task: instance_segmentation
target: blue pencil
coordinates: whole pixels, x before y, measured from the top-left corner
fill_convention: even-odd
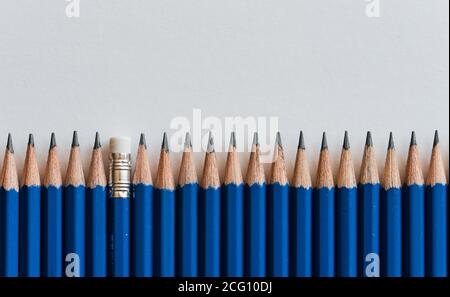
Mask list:
[[[421,277],[425,276],[425,191],[424,180],[420,163],[415,134],[416,133],[412,132],[411,140],[408,157],[406,172],[406,184],[404,188],[403,209],[403,236],[404,234],[403,245],[404,251],[403,255],[404,259],[403,264],[404,275],[410,277]]]
[[[41,240],[42,244],[41,256],[42,254],[41,269],[41,275],[47,277],[62,277],[63,259],[62,253],[63,239],[62,199],[62,182],[60,166],[58,157],[55,136],[52,132],[42,191],[42,236]]]
[[[336,199],[336,274],[340,277],[357,277],[357,187],[354,169],[350,151],[350,147],[347,130],[345,134],[337,182]]]
[[[367,135],[365,148],[361,168],[358,189],[358,239],[359,243],[358,252],[358,266],[359,276],[372,277],[380,277],[380,183],[371,134],[369,131]]]
[[[147,147],[144,134],[141,134],[136,160],[136,166],[133,178],[133,187],[132,212],[132,254],[132,275],[138,277],[151,277],[153,274],[153,185],[147,153]]]
[[[426,260],[426,275],[432,277],[448,277],[447,264],[447,180],[440,150],[438,130],[435,134],[431,159],[426,184]]]
[[[110,276],[115,277],[130,277],[130,209],[131,187],[131,150],[130,139],[126,137],[112,137],[109,144],[110,152],[109,157],[110,165],[109,163],[108,196],[108,236],[108,271]]]
[[[290,276],[295,277],[312,277],[312,185],[304,141],[303,132],[300,132],[299,142],[297,152],[294,170],[294,175],[291,186],[290,193],[290,241]]]
[[[334,186],[334,182],[331,167],[329,154],[325,132],[323,134],[322,145],[321,150],[317,174],[317,183],[314,191],[313,206],[313,259],[314,275],[321,277],[333,277],[335,274],[335,235],[334,231],[335,225],[334,205],[335,207]]]
[[[176,251],[176,275],[183,277],[195,277],[198,273],[198,184],[196,171],[192,154],[192,146],[189,132],[186,137],[184,150],[179,172],[177,192],[176,211],[176,240],[177,244]]]
[[[0,277],[15,277],[19,275],[19,191],[17,172],[14,157],[14,153],[11,134],[8,134],[8,139],[3,162],[3,166],[0,177]]]
[[[289,188],[284,159],[284,156],[280,133],[278,131],[276,138],[275,152],[271,170],[270,182],[268,187],[267,204],[267,225],[268,229],[267,248],[267,256],[268,266],[267,270],[268,276],[277,277],[289,277]]]
[[[215,156],[213,139],[210,132],[208,143],[203,172],[202,182],[200,186],[199,205],[199,276],[216,277],[220,276],[220,249],[221,227],[220,229],[221,216],[220,207],[221,203],[220,180]]]
[[[36,277],[40,276],[40,205],[40,192],[41,192],[39,171],[34,149],[34,144],[33,135],[30,133],[29,138],[23,172],[23,180],[20,192],[20,212],[19,216],[20,220],[20,235],[19,272],[20,276]]]
[[[154,272],[155,276],[164,277],[175,277],[175,188],[173,176],[171,170],[169,155],[169,149],[166,132],[164,133],[159,162],[157,176],[155,184],[154,221]]]
[[[106,178],[102,154],[100,138],[98,132],[96,134],[87,181],[86,196],[86,275],[92,277],[107,277],[107,240],[106,236],[107,228],[107,203]]]
[[[381,205],[381,250],[380,254],[381,260],[381,275],[387,277],[398,277],[402,276],[402,210],[401,183],[395,151],[392,132],[390,136],[384,171],[382,186]]]
[[[245,240],[244,245],[244,272],[245,276],[254,277],[262,277],[266,276],[266,185],[264,171],[260,161],[260,151],[258,139],[258,135],[255,131],[253,141],[252,150],[248,166],[245,183],[244,220],[244,236]]]
[[[75,130],[73,134],[72,145],[64,185],[63,219],[64,231],[63,235],[64,239],[63,243],[64,271],[65,276],[70,277],[85,277],[85,187],[85,183],[80,154],[77,132]]]
[[[244,222],[244,208],[243,193],[244,189],[243,184],[242,174],[236,150],[236,142],[235,133],[232,131],[225,170],[222,201],[222,216],[223,220],[222,227],[222,276],[235,277],[242,277],[244,272],[244,230],[243,226]]]

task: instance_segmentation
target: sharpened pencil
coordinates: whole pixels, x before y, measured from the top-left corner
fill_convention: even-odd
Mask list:
[[[220,180],[215,155],[213,138],[210,131],[204,165],[202,181],[200,185],[199,200],[199,275],[207,277],[216,277],[220,276],[220,249],[221,227],[220,229],[221,215],[220,209],[221,203],[221,197]]]
[[[426,275],[432,277],[447,277],[448,273],[447,268],[447,219],[447,180],[444,165],[441,154],[439,142],[439,136],[438,131],[435,131],[432,153],[426,184],[426,271]]]
[[[381,207],[381,251],[380,255],[381,261],[381,275],[385,277],[398,277],[402,276],[402,210],[401,181],[396,156],[392,132],[390,134],[389,142],[384,171],[382,184]]]
[[[101,143],[99,134],[97,131],[95,138],[91,159],[87,181],[86,194],[86,275],[92,277],[103,277],[107,276],[107,240],[106,236],[107,232],[107,192],[106,188],[107,184],[102,155]]]
[[[252,150],[249,161],[245,182],[244,215],[245,222],[244,227],[244,272],[245,276],[254,277],[262,277],[266,276],[266,191],[266,185],[264,171],[260,159],[260,149],[257,132],[255,131],[252,146]]]
[[[61,171],[58,156],[56,142],[54,133],[52,133],[46,166],[42,192],[42,236],[41,240],[42,244],[42,262],[41,275],[47,277],[62,277],[63,259],[62,253],[63,251],[63,223],[62,212],[63,208],[62,204],[63,200],[63,196]]]
[[[312,186],[311,178],[306,153],[303,132],[300,133],[294,170],[294,174],[290,190],[290,213],[289,217],[290,221],[290,275],[293,277],[312,277]]]
[[[268,276],[277,277],[285,277],[289,276],[289,186],[286,172],[283,149],[280,134],[278,131],[276,138],[275,150],[274,155],[274,160],[272,164],[270,180],[268,187],[267,202],[267,225],[268,229],[267,248],[267,257],[268,265],[267,272]]]
[[[0,174],[0,259],[0,276],[5,277],[15,277],[19,275],[19,186],[16,166],[14,156],[14,152],[11,134],[8,134],[8,139],[4,157],[2,170]]]
[[[198,183],[196,169],[194,164],[191,139],[189,133],[186,133],[184,148],[178,179],[176,210],[177,211],[176,220],[177,224],[176,229],[177,236],[176,240],[177,244],[176,253],[177,276],[186,277],[194,277],[198,275]]]
[[[317,178],[313,201],[313,247],[314,251],[313,255],[314,275],[321,277],[333,277],[335,274],[335,218],[334,209],[335,205],[334,188],[334,181],[331,166],[327,142],[325,133],[323,133],[322,143],[317,174]]]
[[[424,179],[420,163],[415,132],[412,132],[410,146],[408,156],[406,172],[406,184],[403,188],[404,192],[403,203],[403,265],[404,275],[410,277],[425,277],[425,192]]]
[[[154,209],[154,272],[155,276],[166,277],[171,277],[175,276],[175,185],[171,169],[169,155],[169,147],[166,133],[164,132],[155,186],[154,200],[155,198]]]
[[[64,268],[65,276],[70,277],[85,277],[85,186],[85,181],[82,166],[78,140],[78,136],[75,130],[73,136],[69,160],[65,178],[64,189],[64,201],[63,206],[64,218],[64,242],[63,246]]]
[[[336,275],[340,277],[357,277],[357,187],[355,173],[351,155],[348,135],[347,130],[345,133],[337,181],[336,198],[336,261]]]
[[[133,187],[132,212],[132,275],[138,277],[151,277],[153,274],[153,185],[147,152],[147,146],[144,133],[141,133],[136,160],[136,165],[133,178]]]
[[[20,220],[20,228],[19,233],[20,237],[19,272],[20,276],[39,277],[40,275],[40,203],[41,205],[40,196],[41,191],[39,172],[35,152],[33,135],[30,133],[28,142],[26,156],[24,164],[22,185],[21,186],[19,195],[20,199],[20,212],[19,216]]]
[[[231,133],[229,149],[225,169],[225,174],[223,187],[222,206],[222,216],[223,220],[222,229],[222,261],[222,276],[233,277],[242,277],[244,270],[243,256],[244,252],[244,232],[243,227],[244,221],[243,217],[244,211],[243,191],[244,191],[242,172],[240,166],[236,149],[236,141],[235,132]]]
[[[380,265],[379,261],[380,249],[380,182],[371,133],[368,131],[361,168],[358,189],[358,231],[359,248],[358,255],[359,276],[372,277],[380,277]]]

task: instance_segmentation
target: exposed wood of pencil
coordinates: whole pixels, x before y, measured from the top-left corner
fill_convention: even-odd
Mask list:
[[[401,186],[401,180],[398,167],[395,150],[394,148],[390,148],[387,153],[384,170],[382,186],[386,190],[393,188],[400,188]]]
[[[263,167],[260,161],[260,151],[259,144],[253,144],[252,149],[250,156],[247,172],[245,181],[248,186],[252,186],[254,184],[263,185],[265,182],[265,176]]]
[[[171,169],[169,154],[169,151],[165,149],[161,149],[160,157],[158,166],[157,175],[155,183],[155,187],[159,189],[163,189],[174,190],[175,188],[174,180],[173,175]]]
[[[14,190],[18,191],[19,185],[16,165],[13,152],[7,149],[5,152],[2,170],[0,176],[0,184],[2,188],[8,191],[9,190]]]
[[[327,148],[324,148],[320,153],[319,163],[318,167],[317,174],[316,188],[326,188],[330,189],[334,187],[334,180],[330,161],[329,152]]]
[[[441,184],[443,185],[447,184],[447,179],[446,177],[444,165],[441,154],[439,142],[437,137],[437,133],[436,133],[434,146],[433,146],[431,158],[426,184],[430,186],[433,186],[437,184]]]
[[[424,185],[424,179],[421,167],[420,166],[419,154],[418,152],[417,145],[412,145],[409,150],[406,169],[406,182],[408,186],[415,184],[418,185]]]
[[[70,153],[68,165],[65,178],[65,186],[66,186],[70,185],[75,187],[85,185],[85,181],[80,154],[79,146],[73,146]]]
[[[295,187],[311,188],[312,186],[311,176],[310,174],[309,167],[307,159],[306,150],[301,148],[300,147],[297,151],[296,159],[295,163],[294,172],[292,183],[292,186]]]
[[[33,143],[29,143],[27,147],[26,157],[25,158],[23,171],[23,175],[22,186],[40,186],[40,177],[39,172],[38,165],[35,153],[34,145]]]
[[[360,184],[376,184],[380,183],[378,170],[376,161],[375,152],[373,146],[366,146],[364,152],[361,167],[360,176],[359,180]]]
[[[57,187],[61,186],[62,182],[61,171],[58,156],[56,144],[50,148],[48,155],[45,172],[43,185],[47,187],[52,186]]]
[[[342,151],[341,156],[338,174],[337,182],[337,186],[340,188],[352,188],[356,187],[356,180],[353,162],[352,160],[351,153],[350,149],[345,149],[345,147]]]
[[[243,183],[243,179],[239,161],[237,155],[236,148],[234,145],[230,144],[225,168],[224,185],[233,184],[239,185]]]
[[[152,185],[153,182],[152,179],[147,151],[145,145],[141,144],[138,147],[138,149],[136,159],[136,164],[134,173],[133,178],[133,184],[139,184]]]
[[[184,151],[182,156],[182,160],[180,165],[180,169],[178,179],[178,183],[181,187],[182,186],[189,184],[194,184],[198,183],[197,175],[192,152],[192,146],[188,145],[184,147]]]
[[[277,144],[275,147],[274,157],[274,161],[271,166],[270,184],[273,184],[278,183],[283,186],[288,184],[288,180],[286,172],[284,157],[284,153],[281,145]]]
[[[204,164],[203,175],[201,183],[201,187],[204,189],[210,188],[214,188],[216,189],[220,187],[220,181],[218,169],[216,160],[215,153],[214,151],[210,152],[207,152],[206,155]]]
[[[99,147],[100,148],[93,149],[89,170],[87,181],[87,187],[90,188],[95,188],[96,186],[100,186],[105,187],[107,184],[106,176],[104,166],[101,148]]]

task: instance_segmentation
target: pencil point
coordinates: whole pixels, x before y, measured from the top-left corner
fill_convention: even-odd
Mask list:
[[[258,132],[254,132],[253,138],[253,142],[252,144],[256,146],[257,145],[259,145]]]
[[[281,136],[280,132],[277,132],[276,137],[276,143],[279,147],[279,148],[283,149],[282,145]]]
[[[395,149],[395,147],[393,138],[393,134],[394,133],[390,132],[389,140],[388,149],[393,150],[391,149]]]
[[[415,131],[412,131],[411,136],[410,142],[410,146],[416,146],[417,144],[416,135]]]
[[[326,136],[326,132],[323,132],[322,142],[321,147],[321,151],[329,149],[328,148],[327,140]]]
[[[12,137],[11,133],[8,133],[7,146],[6,145],[7,150],[11,153],[14,153],[13,145],[12,141]]]
[[[32,133],[29,134],[28,145],[34,147],[34,138]]]
[[[163,137],[163,139],[161,149],[167,151],[169,151],[169,148],[167,136],[166,132],[164,132]]]
[[[436,147],[439,143],[439,134],[438,130],[435,130],[433,145],[433,147]]]
[[[97,149],[101,148],[101,144],[99,132],[96,132],[95,137],[94,145],[93,149]]]
[[[185,148],[192,148],[192,146],[191,137],[189,132],[186,132],[185,141],[184,146],[185,144]]]
[[[298,149],[306,150],[305,149],[305,145],[304,140],[303,131],[300,131],[299,141],[298,145]]]
[[[230,141],[230,146],[234,147],[235,149],[236,147],[236,141],[235,132],[233,132],[235,131],[231,132]]]
[[[49,150],[50,150],[55,147],[56,147],[56,142],[55,133],[52,132],[51,135],[50,145]]]
[[[348,135],[348,131],[345,131],[344,138],[343,149],[346,150],[350,149],[350,144]]]
[[[147,148],[147,147],[145,135],[146,134],[142,133],[140,135],[139,145],[145,146],[144,147],[146,150]]]
[[[74,147],[78,147],[79,145],[78,139],[78,135],[77,131],[75,131],[73,132],[72,145],[70,146]]]
[[[370,131],[368,131],[367,134],[366,139],[366,143],[364,144],[368,147],[373,147],[372,135]]]
[[[214,142],[212,134],[212,132],[210,132],[209,135],[207,150],[207,154],[208,153],[214,152]]]

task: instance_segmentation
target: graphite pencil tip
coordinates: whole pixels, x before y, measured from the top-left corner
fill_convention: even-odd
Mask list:
[[[75,147],[79,147],[78,136],[78,135],[77,131],[75,131],[73,132],[72,145],[70,146]]]
[[[326,136],[326,132],[323,132],[322,142],[321,147],[321,151],[327,150],[328,148],[327,140]]]
[[[208,140],[207,153],[215,152],[214,151],[214,139],[213,141],[212,131],[211,133],[210,131]]]
[[[298,149],[306,150],[305,149],[305,145],[304,140],[303,131],[300,131],[299,141],[298,145]]]
[[[439,143],[440,139],[439,141],[439,134],[438,130],[435,130],[433,145],[433,147],[436,147]]]
[[[32,133],[29,134],[28,144],[29,146],[34,147],[34,138]]]
[[[49,150],[54,149],[52,148],[56,147],[56,142],[55,133],[52,132],[51,135],[50,145]]]
[[[236,148],[236,141],[235,132],[233,132],[235,131],[231,132],[230,141],[230,146],[233,146],[231,147]]]
[[[255,145],[259,145],[258,132],[254,132],[253,139],[253,143],[251,144]]]
[[[142,133],[140,135],[139,145],[145,146],[144,147],[146,150],[147,148],[147,147],[145,135],[146,134]]]
[[[348,135],[348,131],[345,131],[344,137],[343,148],[345,150],[351,149],[350,148],[350,144]]]
[[[7,150],[11,153],[14,153],[12,138],[12,137],[11,133],[8,133],[7,146],[6,145]]]
[[[395,149],[394,141],[393,137],[393,133],[391,131],[390,133],[388,147],[388,149],[393,150],[391,149]]]
[[[282,148],[281,133],[279,132],[277,132],[276,137],[276,143],[282,150],[283,146]]]
[[[368,131],[367,134],[366,139],[366,143],[364,144],[368,147],[373,147],[372,135],[370,131]]]
[[[192,144],[191,137],[189,132],[186,132],[185,139],[185,144],[184,142],[185,148],[192,148]]]
[[[161,144],[161,149],[165,151],[169,151],[169,148],[167,136],[166,132],[164,132],[163,137],[162,146]]]
[[[95,136],[94,147],[92,148],[97,149],[101,148],[101,144],[99,132],[96,132]]]
[[[415,131],[412,131],[411,136],[410,142],[410,146],[416,146],[417,144],[416,135]]]

